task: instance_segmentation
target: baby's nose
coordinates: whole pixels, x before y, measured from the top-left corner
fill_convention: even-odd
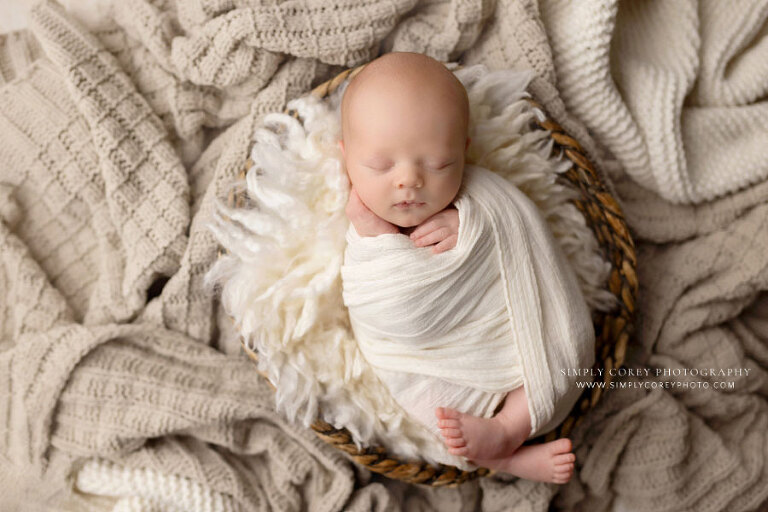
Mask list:
[[[420,175],[417,172],[410,171],[404,172],[397,176],[396,185],[398,189],[407,188],[419,188],[423,185],[423,181]]]

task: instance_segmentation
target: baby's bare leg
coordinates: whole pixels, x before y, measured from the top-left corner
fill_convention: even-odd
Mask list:
[[[502,409],[493,417],[488,419],[468,415],[449,408],[437,408],[435,413],[438,419],[438,424],[450,453],[464,456],[470,459],[495,459],[509,456],[526,440],[531,431],[531,421],[523,385],[507,394]]]

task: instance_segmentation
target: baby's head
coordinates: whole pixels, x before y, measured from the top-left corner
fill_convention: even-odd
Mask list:
[[[412,227],[448,206],[454,199],[461,185],[465,161],[465,152],[468,146],[469,101],[463,85],[443,64],[425,55],[399,52],[386,54],[368,64],[349,84],[342,100],[342,140],[340,144],[349,178],[363,203],[380,218],[401,227]]]

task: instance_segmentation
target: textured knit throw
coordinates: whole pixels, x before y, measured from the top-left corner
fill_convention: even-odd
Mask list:
[[[767,2],[582,0],[290,1],[121,0],[114,3],[113,20],[91,33],[51,0],[35,5],[26,31],[0,36],[0,413],[0,510],[284,511],[459,510],[629,510],[641,512],[743,512],[761,510],[768,495],[768,237],[768,167],[765,163],[768,75]],[[617,193],[636,243],[640,290],[636,307],[641,319],[630,349],[642,345],[653,373],[606,391],[571,436],[577,453],[577,473],[567,486],[483,477],[453,489],[409,486],[359,470],[339,452],[274,411],[275,394],[254,371],[216,295],[203,289],[203,277],[217,260],[218,244],[207,228],[216,203],[249,157],[254,130],[266,112],[277,112],[318,84],[392,49],[425,53],[442,61],[536,70],[529,91],[582,146]],[[494,131],[473,133],[474,160],[497,172],[516,147]],[[592,252],[574,219],[584,218],[577,210],[574,216],[546,216],[568,255]],[[734,378],[656,377],[679,387],[654,386],[653,371],[711,368],[749,370]],[[516,120],[475,107],[476,121],[511,130]],[[600,282],[592,266],[582,265],[585,297]],[[336,339],[321,331],[327,358],[342,357]],[[170,279],[157,296],[147,292],[161,275]],[[87,0],[68,0],[68,4],[97,13]],[[695,202],[696,206],[671,204],[658,195]],[[730,381],[736,388],[715,389],[711,381]],[[552,191],[529,181],[525,192]],[[478,90],[472,101],[498,98]],[[348,388],[356,388],[369,372],[359,373]],[[543,195],[542,211],[554,201]]]
[[[433,384],[450,383],[491,393],[507,392],[524,384],[531,416],[532,434],[553,418],[558,402],[574,384],[560,369],[590,367],[594,359],[594,333],[589,311],[574,275],[534,203],[506,179],[484,168],[470,165],[466,168],[463,186],[456,201],[460,225],[457,247],[435,256],[428,247],[418,248],[402,233],[363,238],[350,226],[342,272],[344,301],[361,351],[373,368],[437,378]],[[409,397],[413,387],[390,386],[396,400],[407,408],[412,403],[433,408],[427,412],[413,411],[419,417],[432,418],[434,406],[455,406],[465,396],[461,393],[450,403],[427,404]],[[483,402],[489,410],[478,411],[475,403],[469,404],[472,413],[490,417],[500,398]],[[387,384],[389,372],[378,374]]]

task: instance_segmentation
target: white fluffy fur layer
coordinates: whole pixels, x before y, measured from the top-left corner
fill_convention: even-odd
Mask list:
[[[249,201],[241,208],[230,208],[220,203],[212,230],[228,253],[222,256],[207,275],[208,282],[220,284],[222,303],[248,347],[259,353],[259,369],[276,386],[276,410],[308,427],[318,416],[335,426],[348,428],[358,445],[381,444],[400,457],[424,459],[435,464],[438,459],[471,470],[463,458],[450,455],[440,439],[401,409],[369,367],[357,346],[342,299],[340,274],[348,222],[344,213],[349,187],[337,143],[341,136],[339,109],[343,86],[324,103],[308,95],[287,104],[298,112],[304,124],[285,114],[268,114],[256,132],[251,157],[254,163],[244,183]],[[489,72],[483,65],[455,71],[469,93],[471,117],[468,161],[491,169],[515,184],[536,203],[571,263],[590,307],[605,310],[613,306],[613,297],[603,288],[611,266],[601,258],[599,246],[578,210],[569,201],[578,193],[555,182],[556,175],[569,169],[570,162],[549,157],[552,145],[547,133],[532,126],[533,117],[542,114],[525,101],[530,74],[510,71]]]

